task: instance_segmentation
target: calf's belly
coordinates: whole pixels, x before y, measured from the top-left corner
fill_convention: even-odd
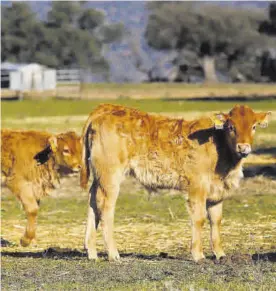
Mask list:
[[[184,190],[188,184],[187,177],[183,176],[180,172],[169,166],[167,168],[164,161],[151,162],[139,161],[134,160],[130,162],[130,175],[134,176],[139,182],[148,187],[154,189],[175,189],[179,190],[183,189]]]

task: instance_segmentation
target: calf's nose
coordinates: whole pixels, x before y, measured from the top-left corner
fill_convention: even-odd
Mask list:
[[[241,154],[246,155],[248,155],[251,151],[251,145],[247,143],[238,143],[236,147],[236,151]]]

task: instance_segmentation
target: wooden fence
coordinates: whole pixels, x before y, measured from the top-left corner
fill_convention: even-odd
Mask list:
[[[58,69],[57,72],[57,80],[56,97],[59,98],[64,98],[81,99],[82,97],[82,86],[81,77],[82,71],[79,69]]]

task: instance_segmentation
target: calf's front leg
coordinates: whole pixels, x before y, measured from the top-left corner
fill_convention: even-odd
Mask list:
[[[19,197],[21,201],[27,216],[27,224],[24,235],[23,236],[20,241],[20,244],[25,247],[28,246],[35,237],[37,216],[39,208],[38,203],[31,189],[30,191],[26,192],[25,191],[20,193]]]
[[[225,255],[221,245],[220,230],[221,222],[222,218],[222,214],[223,202],[213,205],[207,205],[208,218],[210,223],[211,231],[211,238],[210,236],[211,246],[213,251],[217,259],[219,259]]]
[[[206,193],[203,191],[197,190],[199,191],[193,191],[189,194],[188,205],[188,210],[190,215],[191,221],[192,232],[191,251],[194,261],[198,262],[200,260],[205,258],[205,257],[203,253],[202,242],[202,238],[201,236],[202,232],[202,228],[204,224],[206,217]]]

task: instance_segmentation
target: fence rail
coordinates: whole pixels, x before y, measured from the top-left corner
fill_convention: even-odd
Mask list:
[[[57,80],[59,83],[64,82],[68,83],[73,82],[78,82],[78,84],[81,80],[81,71],[79,70],[74,69],[72,70],[61,69],[57,70]]]
[[[79,69],[58,69],[57,72],[57,84],[62,86],[57,86],[56,91],[56,97],[59,98],[81,98],[81,70]]]

